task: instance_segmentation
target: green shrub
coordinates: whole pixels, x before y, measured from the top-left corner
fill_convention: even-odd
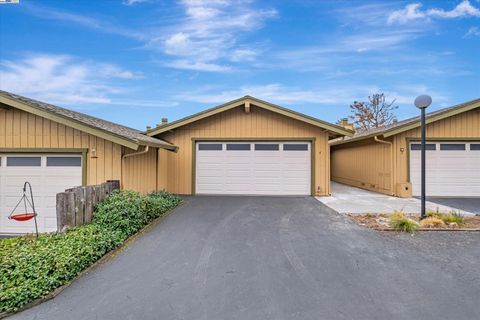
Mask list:
[[[389,223],[391,227],[395,230],[403,232],[407,232],[412,233],[416,232],[419,228],[419,224],[415,221],[409,218],[404,214],[399,212],[396,212],[390,216],[390,220]]]
[[[46,295],[55,289],[69,282],[83,270],[96,261],[106,253],[118,246],[128,238],[151,221],[177,205],[180,199],[167,193],[155,193],[146,197],[134,192],[118,191],[113,193],[95,209],[95,216],[91,224],[73,228],[63,234],[41,234],[37,240],[31,235],[0,240],[0,312],[9,312],[14,311],[31,301]]]

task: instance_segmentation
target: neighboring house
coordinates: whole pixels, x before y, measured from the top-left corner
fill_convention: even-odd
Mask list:
[[[382,128],[378,128],[356,133],[353,137],[331,143],[331,172],[332,180],[354,186],[401,197],[420,196],[420,120],[418,116]],[[427,138],[427,196],[480,196],[480,98],[469,102],[432,112],[427,114],[426,122]]]
[[[20,233],[33,231],[33,221],[20,223],[6,219],[22,194],[21,188],[27,179],[33,186],[36,206],[39,213],[39,231],[56,231],[56,194],[74,186],[99,184],[108,180],[120,180],[123,188],[146,192],[157,190],[158,149],[175,151],[176,147],[167,142],[144,135],[140,131],[69,110],[9,93],[0,90],[0,233]]]
[[[169,142],[179,147],[178,153],[161,152],[162,161],[160,170],[161,184],[167,191],[179,194],[213,194],[300,195],[330,195],[330,149],[328,140],[354,134],[350,130],[252,97],[246,96],[241,98],[171,123],[164,124],[145,133]]]

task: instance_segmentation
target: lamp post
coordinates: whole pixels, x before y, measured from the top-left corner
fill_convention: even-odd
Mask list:
[[[421,110],[421,219],[424,219],[426,216],[426,141],[425,110],[432,102],[432,98],[427,95],[421,95],[416,98],[414,102],[415,106]]]

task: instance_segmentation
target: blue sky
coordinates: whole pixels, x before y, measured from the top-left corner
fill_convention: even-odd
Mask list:
[[[157,0],[43,1],[20,0],[20,4],[0,4],[0,88],[141,129],[160,122],[162,116],[173,120],[248,94],[332,122],[349,114],[349,104],[380,91],[384,92],[400,106],[396,113],[400,119],[417,114],[411,103],[417,94],[429,93],[433,98],[432,110],[480,97],[480,4],[479,0],[425,1],[302,1],[204,0],[167,1]]]

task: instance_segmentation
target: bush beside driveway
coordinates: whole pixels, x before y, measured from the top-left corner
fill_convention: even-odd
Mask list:
[[[166,193],[156,193],[145,197],[135,192],[121,191],[112,194],[96,208],[93,223],[74,228],[63,234],[41,234],[38,239],[31,235],[0,240],[0,312],[11,312],[69,282],[83,270],[96,261],[106,253],[115,248],[151,221],[177,205],[181,200]]]

